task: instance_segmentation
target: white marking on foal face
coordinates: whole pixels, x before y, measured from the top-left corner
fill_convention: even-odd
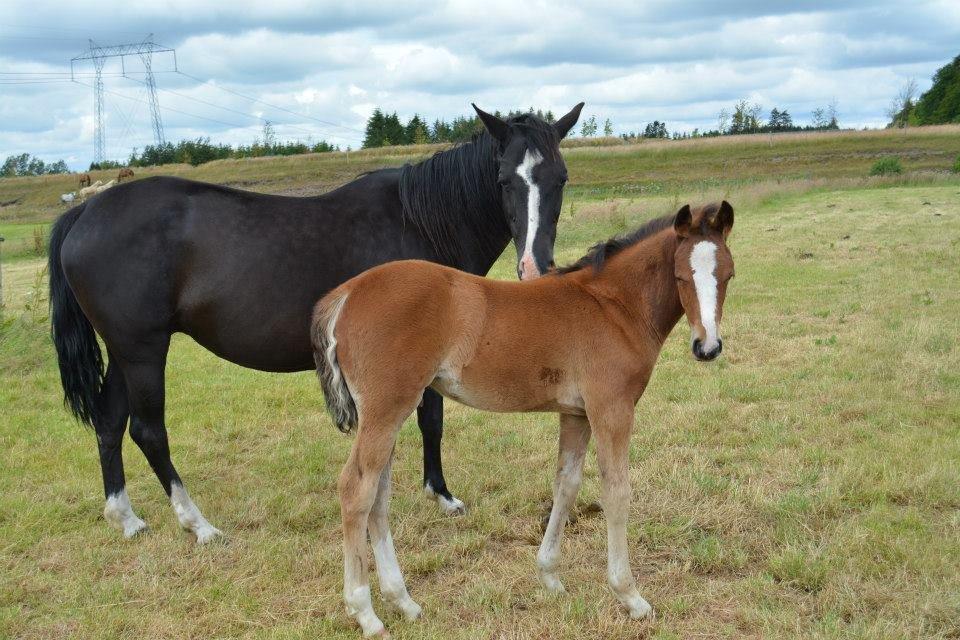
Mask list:
[[[701,241],[694,246],[690,256],[690,263],[693,274],[693,279],[699,304],[700,318],[705,334],[702,346],[703,350],[707,352],[711,351],[717,346],[719,337],[716,320],[717,300],[717,281],[715,273],[717,245],[709,241]]]
[[[526,270],[524,274],[540,275],[533,255],[533,244],[538,230],[540,214],[540,192],[539,187],[533,180],[533,169],[544,160],[542,156],[537,150],[527,149],[522,162],[517,168],[516,173],[524,182],[528,188],[527,209],[527,224],[524,250],[520,262],[521,268]]]

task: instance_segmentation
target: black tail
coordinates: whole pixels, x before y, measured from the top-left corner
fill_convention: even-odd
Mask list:
[[[98,415],[97,401],[104,376],[104,368],[102,356],[93,327],[83,312],[66,279],[61,261],[61,250],[64,240],[84,209],[84,205],[80,205],[63,214],[53,226],[50,233],[48,270],[49,274],[51,319],[51,336],[57,352],[61,380],[65,395],[65,402],[77,419],[92,426]]]

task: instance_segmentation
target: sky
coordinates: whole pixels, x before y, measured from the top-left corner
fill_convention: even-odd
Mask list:
[[[812,110],[836,101],[841,127],[883,127],[892,97],[912,78],[923,92],[935,70],[960,53],[960,1],[907,2],[806,0],[797,2],[686,0],[602,0],[586,3],[487,0],[478,2],[272,0],[268,2],[181,0],[115,3],[4,0],[0,15],[0,157],[27,152],[49,162],[63,158],[72,169],[85,169],[93,158],[94,117],[93,65],[88,61],[74,63],[74,81],[70,81],[71,59],[88,51],[90,38],[99,46],[144,42],[152,32],[154,43],[176,50],[151,57],[165,135],[170,141],[205,136],[217,142],[250,144],[270,120],[279,140],[325,140],[342,148],[360,146],[366,120],[377,105],[405,120],[416,113],[429,122],[471,114],[472,101],[488,111],[539,108],[561,114],[585,100],[584,117],[610,118],[615,134],[638,131],[654,119],[666,122],[669,131],[716,128],[718,113],[741,99],[770,108],[788,109],[796,124],[808,123]],[[132,149],[153,142],[143,63],[136,56],[108,61],[104,68],[106,157],[124,161]]]

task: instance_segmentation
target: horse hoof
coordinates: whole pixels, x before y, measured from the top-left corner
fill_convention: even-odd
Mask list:
[[[208,526],[196,529],[194,532],[197,540],[197,544],[202,545],[208,544],[214,542],[225,542],[226,538],[221,531],[212,526]]]
[[[453,516],[458,516],[465,515],[466,509],[465,504],[452,495],[449,499],[443,496],[438,496],[438,501],[440,508],[446,515]]]
[[[137,518],[135,522],[125,523],[123,527],[123,534],[125,539],[131,539],[145,533],[150,529],[144,521]]]

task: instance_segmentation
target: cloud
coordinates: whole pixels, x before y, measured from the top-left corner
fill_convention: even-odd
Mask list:
[[[407,118],[416,113],[429,120],[468,114],[470,101],[500,111],[532,106],[564,113],[579,100],[587,100],[586,114],[613,120],[616,132],[637,131],[653,119],[665,120],[671,130],[715,127],[717,112],[743,97],[764,107],[788,108],[796,121],[804,122],[814,108],[838,99],[843,126],[879,125],[892,95],[911,77],[925,89],[934,70],[956,55],[960,34],[960,3],[936,0],[909,4],[860,0],[838,4],[824,0],[774,3],[758,0],[722,3],[705,0],[600,0],[592,4],[513,0],[383,3],[378,0],[331,1],[275,0],[271,2],[170,0],[160,3],[129,3],[119,12],[97,3],[11,0],[5,3],[0,34],[0,157],[26,151],[50,160],[69,157],[74,168],[88,164],[92,150],[92,67],[77,67],[77,83],[68,82],[69,60],[87,48],[89,37],[102,45],[140,41],[152,31],[155,41],[176,48],[177,74],[170,54],[157,54],[153,61],[167,139],[206,137],[234,144],[251,142],[268,118],[282,139],[325,139],[343,146],[360,144],[365,119],[376,105]],[[107,144],[110,157],[120,159],[153,140],[141,65],[131,57],[122,68],[116,60],[105,67]]]

